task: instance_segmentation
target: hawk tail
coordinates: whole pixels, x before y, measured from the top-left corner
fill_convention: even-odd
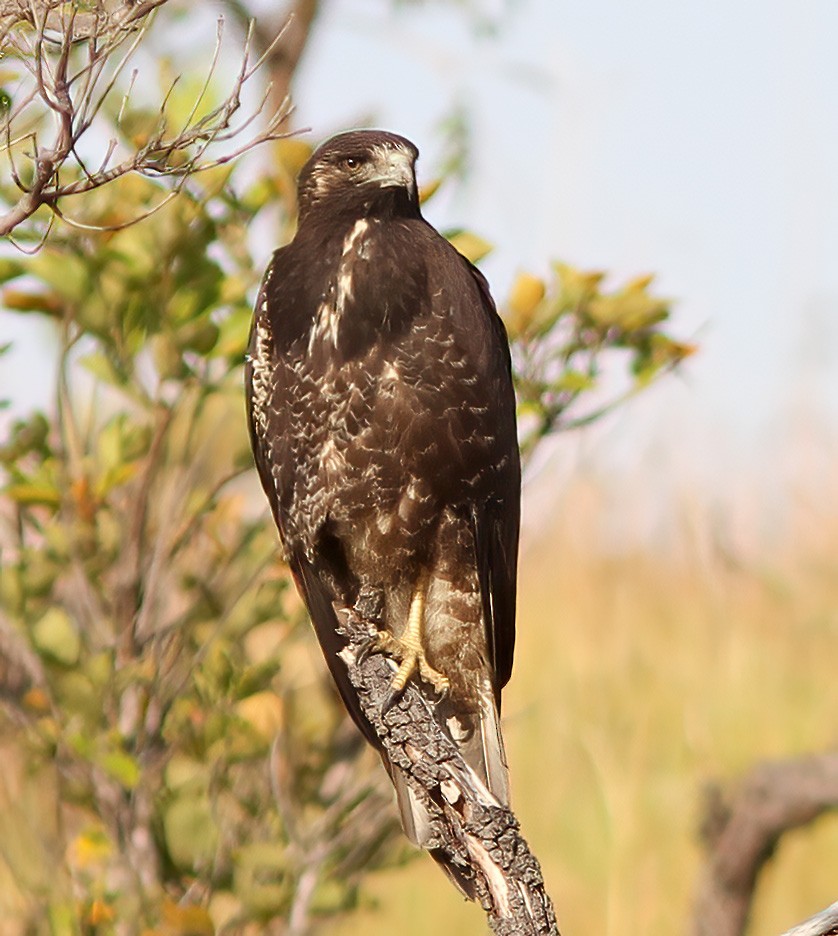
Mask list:
[[[498,713],[492,689],[488,685],[481,695],[478,711],[465,714],[448,711],[444,701],[436,709],[437,718],[460,752],[468,772],[462,779],[482,802],[493,801],[508,807],[510,797],[507,762]],[[395,789],[403,827],[406,834],[416,845],[427,848],[433,836],[428,814],[421,795],[413,790],[402,771],[388,764]]]
[[[492,689],[488,687],[481,699],[479,710],[469,715],[450,715],[444,719],[446,730],[461,753],[468,771],[459,781],[469,787],[469,794],[485,804],[495,802],[509,806],[509,786],[507,762],[497,709]],[[435,835],[429,812],[425,804],[426,793],[415,790],[400,767],[389,763],[385,753],[381,752],[394,786],[404,832],[413,843],[427,850],[463,894],[470,899],[478,899],[468,870],[453,864],[445,852],[433,846]],[[444,714],[444,704],[437,709],[437,715]]]

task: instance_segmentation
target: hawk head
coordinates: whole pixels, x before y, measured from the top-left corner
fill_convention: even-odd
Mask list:
[[[300,219],[313,210],[324,208],[334,213],[372,214],[378,207],[392,212],[418,214],[418,200],[414,166],[418,155],[418,148],[404,137],[381,130],[357,130],[339,134],[322,144],[312,155],[301,171],[298,183],[298,196]]]

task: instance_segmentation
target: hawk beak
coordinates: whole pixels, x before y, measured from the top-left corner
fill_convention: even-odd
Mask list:
[[[376,173],[369,180],[376,182],[383,187],[404,187],[413,195],[416,187],[412,158],[409,154],[400,150],[389,151],[376,165]]]

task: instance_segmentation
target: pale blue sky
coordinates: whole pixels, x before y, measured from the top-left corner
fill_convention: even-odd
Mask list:
[[[550,0],[472,2],[498,24],[491,36],[456,4],[395,4],[390,0],[327,0],[296,86],[297,124],[312,127],[312,141],[367,120],[409,136],[421,147],[420,175],[431,176],[442,145],[439,123],[458,103],[469,110],[474,133],[472,174],[457,193],[431,201],[427,213],[440,226],[467,225],[497,245],[484,267],[499,297],[520,267],[545,273],[552,258],[613,271],[616,279],[655,270],[660,293],[676,298],[674,332],[703,346],[680,378],[668,379],[595,431],[556,446],[620,470],[643,469],[652,484],[676,486],[681,477],[723,487],[732,475],[763,474],[768,488],[777,483],[775,456],[798,444],[794,421],[802,414],[825,421],[833,448],[838,431],[838,55],[838,5],[832,0],[706,0],[702,4],[652,0],[590,0],[584,4]],[[15,362],[29,378],[41,336],[29,333]],[[0,391],[17,382],[7,363]],[[208,35],[219,8],[206,7]]]
[[[497,37],[481,34],[459,10],[433,4],[395,9],[387,0],[330,0],[297,87],[298,122],[311,126],[316,140],[363,117],[412,137],[427,156],[419,165],[430,171],[439,145],[437,123],[457,101],[469,107],[474,123],[474,172],[464,192],[427,212],[439,224],[467,224],[496,243],[496,253],[483,265],[500,295],[518,267],[546,270],[550,257],[611,270],[619,277],[655,270],[661,293],[677,298],[675,330],[702,343],[702,354],[688,365],[684,380],[670,380],[611,422],[604,446],[687,449],[691,460],[712,449],[715,479],[736,468],[758,469],[775,445],[793,444],[788,432],[795,413],[808,408],[838,426],[838,60],[838,5],[831,0],[677,3],[666,0],[591,0],[585,4],[538,0],[497,4]]]

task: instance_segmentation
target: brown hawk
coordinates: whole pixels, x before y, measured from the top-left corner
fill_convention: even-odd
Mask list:
[[[414,169],[418,149],[405,138],[383,131],[363,130],[339,134],[317,149],[302,170],[298,183],[299,225],[293,241],[273,254],[257,300],[246,369],[250,430],[255,459],[296,582],[308,608],[327,662],[351,716],[385,760],[398,794],[405,832],[419,844],[427,844],[424,811],[387,755],[363,713],[339,654],[346,642],[337,629],[340,609],[352,609],[369,621],[376,648],[394,660],[393,691],[398,694],[411,679],[433,686],[437,714],[477,777],[503,804],[508,801],[507,771],[499,720],[501,690],[509,679],[513,658],[520,495],[520,467],[508,342],[483,275],[421,216]]]

